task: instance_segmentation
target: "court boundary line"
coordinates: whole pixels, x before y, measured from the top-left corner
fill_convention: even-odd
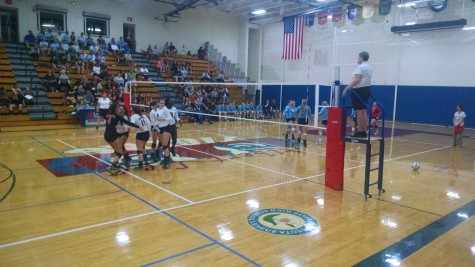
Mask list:
[[[207,248],[216,244],[215,242],[204,245],[191,249],[163,258],[146,264],[140,265],[142,267],[146,267],[150,266],[163,262],[191,253],[202,249]]]
[[[141,181],[154,187],[170,194],[191,204],[194,202],[173,192],[169,190],[144,179],[137,175],[128,171],[122,170],[122,172],[126,173],[135,178]],[[55,140],[69,147],[79,151],[84,154],[110,166],[112,164],[97,157],[96,157],[89,153],[84,151],[83,149],[77,148],[67,143],[60,140],[61,139],[57,139]]]
[[[0,244],[0,249],[21,244],[49,238],[94,228],[116,223],[134,219],[156,214],[168,211],[170,211],[209,202],[212,201],[243,194],[254,191],[257,191],[282,185],[297,182],[301,180],[306,180],[314,178],[324,175],[325,174],[321,174],[313,177],[309,176],[304,178],[300,178],[296,180],[287,181],[280,183],[257,188],[251,189],[217,197],[195,202],[191,204],[186,204],[164,209],[159,211],[155,211],[151,212],[127,217],[110,221],[108,221],[92,225],[75,228],[68,230],[60,232],[37,237],[32,238],[9,243],[5,244]],[[361,167],[365,165],[360,165],[352,167],[348,168],[345,168],[344,171]],[[431,150],[420,152],[418,154],[431,152]],[[398,158],[414,156],[412,154],[408,154],[410,155],[403,156]],[[359,194],[358,192],[347,191],[352,193]],[[321,185],[321,183],[315,183]],[[441,148],[435,149],[440,150]],[[389,161],[394,159],[390,159]]]
[[[25,209],[42,206],[50,205],[54,204],[67,202],[70,201],[74,201],[83,199],[91,197],[95,197],[98,196],[111,194],[121,192],[123,191],[119,190],[118,191],[114,191],[97,194],[84,196],[72,198],[69,199],[56,201],[50,202],[41,203],[32,205],[18,207],[10,209],[2,210],[0,210],[0,213],[5,212],[15,211],[18,210]]]

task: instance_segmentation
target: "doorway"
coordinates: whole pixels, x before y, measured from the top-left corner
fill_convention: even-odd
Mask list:
[[[130,43],[129,45],[132,52],[135,52],[136,50],[136,43],[135,28],[135,24],[124,23],[123,26],[123,37],[125,41],[127,41],[129,37],[130,41]]]
[[[19,40],[18,25],[18,12],[16,9],[0,8],[0,29],[1,39],[5,42],[18,42]]]

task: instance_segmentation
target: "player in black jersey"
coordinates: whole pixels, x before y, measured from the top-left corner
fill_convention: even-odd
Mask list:
[[[107,143],[113,148],[114,152],[114,157],[112,165],[108,168],[109,172],[113,175],[117,175],[120,170],[118,163],[123,153],[122,146],[117,129],[119,122],[126,124],[132,127],[139,128],[139,126],[128,121],[121,116],[117,114],[117,105],[111,105],[109,113],[106,116],[106,128],[104,134],[104,138]]]
[[[117,127],[117,131],[119,134],[120,141],[122,146],[123,155],[125,162],[126,167],[130,167],[131,158],[129,155],[128,151],[126,150],[125,145],[129,136],[129,128],[121,122],[119,122],[119,126]],[[130,121],[130,116],[128,112],[126,107],[123,105],[118,105],[117,108],[117,114]]]

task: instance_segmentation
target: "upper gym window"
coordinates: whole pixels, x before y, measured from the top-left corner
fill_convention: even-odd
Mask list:
[[[44,30],[48,29],[65,31],[67,30],[66,23],[66,13],[47,10],[37,10],[38,24],[38,29],[43,29]]]
[[[109,26],[110,16],[106,15],[91,13],[87,12],[83,12],[84,20],[84,31],[85,33],[89,33],[92,35],[97,35],[97,36],[101,35],[105,37],[109,37]]]

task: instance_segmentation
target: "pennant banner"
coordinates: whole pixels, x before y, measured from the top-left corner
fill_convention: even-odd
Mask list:
[[[387,15],[389,14],[391,10],[391,6],[392,0],[380,0],[379,5],[379,15]]]
[[[305,20],[305,26],[310,27],[314,25],[314,22],[315,14],[308,14],[310,15],[306,15]]]
[[[327,12],[319,12],[318,15],[318,24],[320,25],[324,25],[327,23],[327,19],[328,15]]]
[[[357,15],[357,6],[355,5],[351,5],[347,7],[347,19],[350,20],[350,21],[355,19]]]
[[[340,22],[342,18],[342,7],[338,7],[332,10],[332,21],[335,22]]]

